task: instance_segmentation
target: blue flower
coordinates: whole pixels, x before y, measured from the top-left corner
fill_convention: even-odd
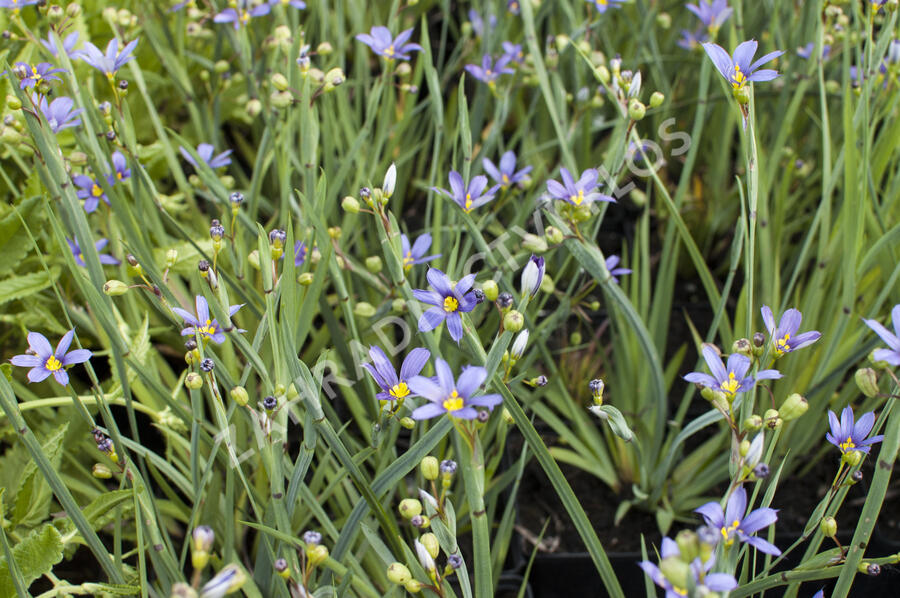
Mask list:
[[[296,241],[294,247],[294,252],[295,260],[294,258],[295,267],[301,267],[305,262],[307,257],[308,249],[304,242],[300,241]]]
[[[65,387],[69,381],[68,375],[64,368],[69,366],[88,361],[92,355],[91,351],[84,349],[79,349],[68,351],[74,336],[74,328],[62,337],[54,351],[46,337],[36,332],[29,332],[27,336],[29,347],[28,354],[14,356],[10,361],[13,365],[32,368],[27,375],[29,381],[37,383],[44,380],[52,374],[57,382]]]
[[[125,156],[119,151],[115,151],[112,155],[112,161],[114,173],[107,176],[110,185],[116,184],[114,182],[127,180],[131,175],[131,170],[128,168]]]
[[[892,334],[885,327],[875,320],[869,319],[864,320],[865,324],[871,328],[889,347],[889,349],[876,349],[873,354],[874,359],[878,361],[883,361],[895,367],[900,365],[900,304],[894,306],[891,313],[893,325],[896,334]]]
[[[830,432],[826,434],[826,440],[830,443],[839,448],[842,454],[846,454],[851,451],[857,451],[867,455],[870,451],[872,445],[882,441],[885,436],[879,435],[867,438],[873,427],[875,422],[874,412],[865,413],[855,423],[853,409],[849,405],[843,409],[839,422],[835,413],[829,409]]]
[[[290,6],[297,9],[301,9],[301,10],[306,8],[306,3],[301,0],[269,0],[269,4],[274,6],[280,4],[286,6]]]
[[[39,0],[0,0],[0,8],[8,8],[13,10],[13,14],[18,14],[21,8],[21,7],[25,6],[38,4]]]
[[[805,347],[815,342],[821,337],[821,333],[817,331],[809,331],[797,335],[802,319],[802,312],[793,308],[786,310],[782,316],[777,327],[775,325],[773,313],[769,307],[764,305],[761,309],[762,316],[773,343],[775,352],[777,356]]]
[[[594,5],[601,14],[606,12],[609,8],[614,7],[618,4],[624,3],[627,0],[585,0],[589,3]]]
[[[78,43],[79,33],[75,31],[66,36],[61,45],[63,51],[71,58],[78,58],[75,55],[74,46]],[[42,39],[40,40],[42,44],[54,57],[58,57],[59,48],[57,45],[56,38],[51,30],[48,34],[47,39]]]
[[[724,511],[718,502],[708,502],[694,511],[702,515],[707,525],[720,532],[725,546],[730,546],[736,538],[742,542],[746,543],[767,554],[777,556],[782,553],[777,547],[761,538],[752,535],[758,531],[773,524],[777,519],[777,510],[769,508],[759,508],[747,514],[747,496],[744,487],[738,487],[729,497]]]
[[[467,187],[462,177],[457,171],[451,171],[449,178],[451,191],[434,187],[432,190],[449,197],[467,213],[489,202],[494,199],[494,195],[499,186],[493,187],[485,191],[488,181],[484,175],[474,176]]]
[[[775,51],[765,55],[751,63],[757,49],[757,43],[754,39],[741,43],[730,57],[724,49],[713,43],[704,43],[703,47],[720,73],[732,86],[736,90],[743,88],[749,82],[763,82],[775,79],[779,74],[774,69],[765,69],[759,70],[760,66],[782,55],[784,51]]]
[[[576,183],[567,168],[561,168],[560,172],[563,183],[553,180],[547,181],[547,189],[554,198],[560,199],[578,207],[583,203],[589,203],[596,201],[616,202],[615,198],[595,191],[598,185],[599,174],[596,169],[586,169]]]
[[[86,265],[83,259],[83,254],[79,244],[76,240],[67,239],[71,252],[77,265],[85,268]],[[99,254],[99,258],[100,264],[111,265],[117,265],[122,263],[112,255],[104,254]],[[98,253],[104,249],[108,243],[108,239],[102,238],[95,243],[95,248]]]
[[[73,110],[74,102],[70,97],[58,97],[49,103],[46,97],[32,94],[32,100],[46,120],[51,130],[55,135],[63,129],[73,127],[81,124],[81,120],[76,117],[84,111],[80,108]]]
[[[84,208],[87,213],[93,213],[97,208],[101,199],[109,206],[109,200],[104,191],[97,180],[85,175],[75,175],[72,180],[79,189],[76,193],[78,197],[84,200]]]
[[[207,143],[201,143],[196,147],[196,152],[200,159],[212,169],[216,169],[231,164],[230,154],[234,150],[227,150],[217,155],[213,156],[215,147]],[[186,161],[196,168],[198,168],[198,164],[184,146],[179,146],[179,150]]]
[[[486,407],[490,410],[503,400],[499,394],[472,396],[487,379],[487,369],[477,366],[465,367],[456,381],[449,366],[442,358],[435,358],[436,379],[420,376],[413,376],[408,383],[411,391],[427,399],[428,403],[415,409],[412,413],[412,418],[418,420],[433,418],[445,414],[462,419],[475,419],[478,415],[478,410],[474,407]]]
[[[483,37],[485,32],[484,21],[479,12],[474,9],[470,9],[467,13],[473,31],[478,38]],[[497,16],[491,13],[488,17],[488,24],[491,30],[497,27]]]
[[[699,556],[689,564],[690,575],[693,578],[695,589],[716,592],[727,592],[736,588],[738,584],[733,576],[725,573],[709,573],[715,563],[715,555],[703,564]],[[666,598],[683,598],[688,595],[688,588],[673,585],[671,581],[665,577],[659,567],[649,561],[642,561],[638,564],[655,583],[666,591]],[[673,558],[680,558],[680,553],[676,542],[665,536],[662,541],[660,552],[660,561]]]
[[[242,0],[238,3],[240,8],[229,8],[225,9],[214,17],[213,21],[217,23],[232,23],[235,30],[238,30],[243,25],[247,25],[251,18],[270,14],[270,4],[259,4],[250,8],[248,0]]]
[[[118,50],[118,38],[112,38],[107,45],[105,53],[100,51],[99,48],[90,42],[85,42],[82,50],[72,53],[73,58],[76,56],[85,62],[104,73],[109,79],[113,78],[118,70],[125,64],[135,58],[132,53],[138,42],[137,38],[125,46],[120,53]]]
[[[412,28],[403,31],[394,38],[393,38],[389,29],[383,26],[373,26],[369,34],[362,33],[355,36],[357,40],[369,45],[372,50],[378,55],[390,60],[398,59],[403,60],[410,60],[409,52],[422,50],[421,45],[414,43],[407,43],[413,32]]]
[[[485,171],[504,189],[516,183],[520,183],[528,179],[528,174],[532,170],[533,166],[528,166],[516,172],[517,157],[513,151],[507,151],[501,157],[498,169],[492,161],[487,158],[483,158],[482,164]]]
[[[807,60],[811,58],[815,45],[813,42],[809,42],[804,46],[796,49],[796,54],[800,57]],[[822,48],[821,57],[823,61],[829,57],[831,46],[825,43]]]
[[[686,8],[696,15],[711,33],[716,33],[723,23],[729,18],[733,11],[728,5],[727,0],[699,0],[698,5],[687,4]]]
[[[37,87],[44,81],[51,81],[49,80],[61,81],[61,79],[54,74],[64,72],[64,69],[58,68],[54,68],[52,64],[45,62],[32,65],[22,62],[17,62],[16,67],[25,71],[25,77],[20,80],[20,89],[26,89],[30,87]]]
[[[694,32],[683,29],[681,32],[681,38],[677,43],[678,46],[689,51],[695,49],[709,39],[708,35],[698,30]]]
[[[380,347],[372,346],[369,351],[372,363],[363,364],[381,390],[375,397],[380,400],[391,401],[412,396],[408,383],[411,378],[418,375],[426,364],[430,356],[430,351],[423,348],[415,348],[407,355],[402,364],[399,376],[384,352]]]
[[[225,341],[225,334],[217,320],[211,318],[207,301],[203,296],[197,295],[195,300],[196,316],[181,308],[172,308],[172,311],[183,319],[187,325],[181,332],[181,336],[198,335],[204,340],[211,340],[218,345]],[[229,312],[229,317],[234,315],[243,305],[230,305]],[[237,332],[245,332],[240,329],[236,329]]]
[[[512,14],[517,16],[520,12],[520,7],[519,0],[507,0],[507,10]]]
[[[471,274],[464,277],[454,285],[443,272],[434,268],[429,268],[425,276],[433,290],[413,290],[413,296],[424,303],[433,306],[424,312],[419,319],[418,324],[419,331],[425,332],[433,330],[446,320],[448,330],[452,339],[458,343],[462,337],[463,333],[461,313],[472,311],[477,304],[476,296],[472,289],[476,275]]]
[[[632,273],[632,270],[627,268],[619,268],[617,267],[620,261],[620,257],[616,255],[613,255],[605,259],[605,266],[611,275],[613,283],[619,283],[617,276],[620,276]]]
[[[506,66],[511,62],[511,58],[506,55],[500,56],[495,64],[490,54],[485,54],[482,58],[481,66],[473,64],[467,64],[464,69],[477,79],[488,84],[490,86],[494,86],[501,74],[513,74],[514,70]]]
[[[411,247],[408,237],[404,234],[401,234],[401,247],[404,270],[408,271],[415,265],[426,263],[442,256],[439,254],[425,256],[432,243],[432,238],[430,234],[424,232],[415,242]]]
[[[686,381],[699,384],[713,390],[724,393],[730,401],[736,394],[745,392],[751,388],[757,380],[782,378],[782,374],[776,370],[770,369],[758,371],[755,378],[747,373],[751,365],[751,359],[739,353],[733,353],[728,357],[727,366],[723,364],[722,360],[715,348],[708,344],[704,343],[701,352],[713,376],[698,371],[690,373],[684,377]]]

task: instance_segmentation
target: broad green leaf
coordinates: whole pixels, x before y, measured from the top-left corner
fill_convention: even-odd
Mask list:
[[[124,489],[106,492],[101,494],[82,510],[85,517],[92,527],[96,531],[122,516],[134,507],[132,490]],[[73,522],[66,520],[66,533],[70,533],[76,529]]]
[[[38,529],[33,531],[13,547],[12,554],[26,585],[30,585],[34,581],[51,570],[53,566],[62,560],[63,552],[63,546],[60,534],[53,525],[47,524]],[[0,596],[16,596],[16,591],[4,556],[0,561]]]
[[[16,494],[15,506],[12,515],[12,520],[15,525],[31,527],[48,518],[52,493],[50,488],[38,471],[34,462],[29,462],[26,467]],[[44,453],[54,469],[58,469],[63,447],[63,440],[68,428],[68,421],[53,432],[42,445]]]
[[[37,193],[27,193],[28,197],[17,206],[18,213],[13,209],[8,209],[0,220],[0,255],[4,256],[0,263],[0,274],[5,274],[12,271],[33,246],[30,240],[26,229],[22,224],[20,216],[30,222],[32,229],[43,215],[43,211],[36,209],[40,198]],[[38,180],[35,176],[29,178],[29,182]]]
[[[52,268],[49,272],[45,271],[34,272],[24,275],[10,277],[0,281],[0,305],[1,305],[13,300],[22,299],[34,294],[50,286],[59,276],[59,268]]]

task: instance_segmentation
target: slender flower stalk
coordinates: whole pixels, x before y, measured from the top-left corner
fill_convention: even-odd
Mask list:
[[[747,374],[752,361],[747,357],[738,353],[733,353],[728,357],[727,366],[723,364],[722,360],[715,348],[708,344],[704,344],[701,351],[712,375],[699,372],[693,372],[683,377],[686,381],[699,384],[703,386],[722,393],[730,400],[734,398],[736,394],[750,390],[756,381],[764,379],[777,379],[782,377],[781,373],[774,369],[760,370],[755,377]]]
[[[15,366],[32,368],[27,375],[29,381],[36,383],[42,381],[52,375],[60,385],[67,386],[69,378],[65,368],[80,363],[88,361],[92,355],[91,351],[84,349],[68,350],[74,337],[74,328],[63,336],[54,351],[46,337],[36,332],[28,332],[27,337],[29,345],[29,350],[27,354],[14,356],[10,361]]]
[[[207,301],[203,296],[197,295],[195,301],[196,315],[178,307],[172,308],[173,312],[182,318],[187,325],[181,332],[181,336],[199,335],[204,340],[211,340],[218,345],[225,341],[225,333],[216,319],[211,318]],[[229,316],[233,316],[244,304],[229,306]],[[237,332],[245,332],[240,329],[236,329]]]
[[[781,551],[775,546],[767,541],[753,535],[760,530],[773,524],[777,519],[777,510],[770,508],[759,508],[747,514],[747,497],[746,490],[742,487],[738,487],[730,494],[724,511],[718,502],[709,502],[694,510],[703,516],[706,524],[719,532],[726,547],[731,546],[735,539],[752,546],[762,552],[775,556],[781,555]]]
[[[785,311],[776,327],[772,310],[764,305],[761,309],[762,317],[771,338],[776,356],[780,357],[782,355],[810,345],[815,342],[821,337],[821,333],[817,331],[810,331],[797,334],[802,320],[802,314],[799,310],[792,308]]]
[[[865,413],[858,420],[854,421],[853,409],[847,405],[842,411],[840,421],[833,411],[829,410],[830,433],[826,433],[826,440],[830,443],[839,448],[842,454],[846,454],[852,451],[856,451],[865,454],[869,453],[872,445],[883,440],[883,434],[867,438],[876,422],[874,412]]]
[[[472,396],[487,379],[487,370],[479,366],[464,367],[458,379],[455,379],[447,362],[440,358],[435,359],[436,380],[421,376],[414,376],[409,381],[409,387],[411,391],[430,401],[412,412],[412,417],[417,420],[428,419],[446,414],[456,418],[472,420],[478,416],[477,407],[485,407],[491,410],[503,400],[499,394]]]
[[[392,401],[412,396],[408,383],[411,378],[418,375],[424,367],[430,357],[430,351],[423,348],[414,348],[405,358],[401,366],[399,376],[387,356],[380,347],[372,346],[368,353],[373,362],[362,365],[367,370],[381,390],[376,396],[377,400]]]
[[[418,322],[419,331],[425,332],[433,330],[446,320],[448,330],[452,339],[458,343],[462,337],[463,331],[461,313],[472,311],[477,304],[476,296],[472,288],[476,275],[471,274],[464,277],[454,285],[443,272],[431,267],[425,275],[430,285],[435,290],[413,290],[414,297],[420,301],[432,306],[421,315]]]

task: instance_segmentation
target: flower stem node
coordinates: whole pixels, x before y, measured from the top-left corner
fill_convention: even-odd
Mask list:
[[[820,522],[819,526],[822,533],[825,537],[831,538],[835,536],[837,531],[837,524],[835,518],[829,516],[823,518]]]
[[[779,410],[781,417],[784,421],[790,421],[798,418],[804,414],[808,409],[808,402],[804,397],[797,393],[793,393],[787,397]]]
[[[399,504],[398,509],[399,513],[406,519],[411,519],[415,516],[420,515],[422,511],[422,504],[418,499],[408,498],[402,500]]]
[[[247,390],[242,386],[237,386],[232,388],[230,392],[230,396],[238,405],[242,407],[247,405],[249,401],[249,396]]]
[[[440,465],[438,459],[432,456],[425,456],[420,463],[420,468],[424,478],[429,481],[437,480],[440,474]]]
[[[397,585],[404,585],[411,581],[412,581],[412,575],[408,568],[404,564],[397,562],[393,562],[387,569],[387,576],[388,580]]]
[[[867,397],[876,397],[879,393],[877,374],[873,368],[860,368],[855,373],[855,381],[860,391]]]
[[[504,315],[503,322],[504,329],[514,333],[519,332],[524,326],[524,316],[518,310],[511,310]]]
[[[770,429],[773,430],[780,428],[783,423],[783,419],[780,415],[779,411],[775,409],[770,409],[765,412],[763,417],[765,425]]]
[[[186,376],[185,380],[185,384],[188,389],[195,390],[202,388],[203,384],[203,380],[201,376],[195,372],[191,372]]]
[[[108,280],[103,286],[104,293],[110,296],[119,296],[125,294],[129,289],[127,284],[118,280]]]
[[[103,464],[99,463],[95,463],[92,468],[92,474],[95,478],[102,479],[110,479],[112,476],[112,472],[109,467]]]

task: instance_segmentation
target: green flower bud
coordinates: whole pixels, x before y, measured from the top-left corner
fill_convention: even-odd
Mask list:
[[[259,115],[262,110],[262,105],[261,101],[257,98],[253,98],[248,101],[245,106],[245,110],[250,117],[254,118]]]
[[[359,203],[357,199],[351,196],[347,196],[343,198],[341,204],[342,208],[345,212],[354,214],[359,213],[360,209]]]
[[[732,350],[733,353],[738,353],[750,357],[752,354],[752,346],[749,339],[744,338],[740,338],[733,343]]]
[[[750,449],[751,443],[749,440],[745,439],[740,442],[739,448],[739,453],[741,457],[745,457],[748,453]]]
[[[103,464],[99,463],[95,463],[92,468],[92,475],[99,479],[110,479],[112,476],[112,472],[109,467]]]
[[[515,423],[513,417],[507,408],[503,408],[501,412],[501,416],[503,421],[508,425],[512,425]]]
[[[304,286],[308,286],[312,284],[314,276],[311,272],[305,272],[300,274],[297,278],[298,283]]]
[[[399,513],[406,519],[410,519],[415,516],[421,514],[422,510],[422,504],[418,499],[410,498],[402,500],[399,504],[398,509]]]
[[[569,341],[570,345],[579,345],[584,341],[580,332],[575,331],[570,334]]]
[[[438,539],[434,534],[429,532],[424,534],[419,538],[419,542],[425,547],[429,555],[433,558],[437,558],[440,552],[440,545]]]
[[[523,248],[534,253],[542,253],[547,251],[548,245],[544,238],[530,233],[525,233],[523,240]]]
[[[824,517],[820,522],[819,526],[822,533],[825,537],[831,538],[835,536],[837,531],[837,524],[835,518],[830,516],[828,517]]]
[[[825,87],[826,93],[830,95],[834,95],[839,94],[841,90],[841,86],[839,82],[835,80],[827,80],[825,83]]]
[[[404,417],[399,420],[400,425],[406,429],[411,430],[415,428],[416,424],[415,420],[410,417]]]
[[[630,119],[636,121],[642,120],[646,113],[646,108],[643,103],[642,103],[636,99],[632,99],[628,107],[628,114]]]
[[[192,390],[196,390],[200,389],[203,385],[203,380],[201,376],[194,372],[192,372],[187,375],[185,379],[185,383],[186,387]]]
[[[783,423],[783,419],[780,415],[779,411],[775,409],[768,409],[765,413],[763,417],[766,426],[771,429],[774,430],[780,427]]]
[[[781,417],[784,421],[790,421],[803,415],[808,409],[808,402],[804,397],[797,393],[793,393],[786,398],[779,410]]]
[[[257,249],[253,249],[248,256],[247,261],[254,269],[259,270],[260,266],[259,253]]]
[[[583,204],[575,208],[573,215],[573,219],[577,222],[585,222],[589,220],[592,215],[591,210],[589,204]]]
[[[66,15],[70,18],[74,19],[82,14],[82,9],[80,3],[74,2],[68,4],[66,8]]]
[[[110,296],[119,296],[125,294],[129,289],[127,284],[118,280],[108,280],[103,286],[104,293]]]
[[[677,556],[671,556],[662,560],[659,565],[660,570],[664,577],[674,586],[680,588],[688,588],[688,581],[692,576],[689,564]]]
[[[683,530],[675,536],[675,541],[678,546],[681,558],[685,560],[690,561],[699,556],[700,548],[699,540],[697,534],[692,530]]]
[[[218,60],[214,65],[214,72],[217,74],[222,74],[227,73],[230,69],[230,64],[225,60]]]
[[[270,96],[270,102],[274,107],[283,109],[292,105],[294,100],[291,91],[275,91]]]
[[[342,234],[342,229],[339,227],[329,227],[327,230],[330,238],[337,240],[341,238]]]
[[[864,454],[860,451],[855,450],[851,450],[843,454],[842,459],[845,463],[852,467],[858,466],[864,458]]]
[[[345,75],[341,68],[336,67],[329,70],[325,75],[325,91],[331,91],[336,87],[344,83],[346,79]]]
[[[496,301],[499,294],[499,288],[495,280],[486,280],[482,285],[482,290],[484,293],[486,300],[492,302]]]
[[[668,30],[671,26],[672,22],[672,18],[667,12],[662,12],[657,15],[656,20],[658,26],[664,30]]]
[[[374,316],[376,312],[376,308],[370,304],[366,302],[360,302],[355,305],[354,310],[354,314],[362,318],[366,318]]]
[[[401,563],[395,562],[390,564],[387,570],[387,576],[388,580],[397,585],[404,585],[411,581],[412,577],[411,573],[407,567]]]
[[[279,91],[284,91],[288,88],[289,84],[287,79],[282,73],[276,73],[271,76],[271,81],[274,88]]]
[[[513,332],[513,333],[518,332],[524,327],[524,317],[518,310],[511,310],[503,317],[503,325],[504,329]]]
[[[186,583],[182,582],[177,582],[172,585],[170,592],[170,598],[197,598],[198,596],[197,591]]]
[[[230,390],[230,395],[231,399],[235,401],[238,405],[242,407],[247,405],[249,401],[249,396],[247,390],[242,386],[236,386]]]
[[[563,234],[561,230],[553,226],[549,226],[545,231],[545,235],[546,241],[550,244],[557,245],[563,242],[564,238]]]
[[[371,256],[365,259],[365,263],[367,270],[373,274],[381,272],[382,268],[382,259],[378,256]]]
[[[12,95],[8,95],[6,101],[8,108],[12,110],[18,110],[22,108],[22,103],[17,97]]]
[[[877,375],[874,369],[870,368],[860,368],[855,373],[855,381],[860,391],[867,397],[874,397],[878,395],[879,391]]]
[[[743,86],[738,89],[734,90],[733,94],[738,103],[744,105],[748,104],[750,100],[751,94],[749,87]]]
[[[416,580],[412,579],[403,585],[407,591],[411,593],[418,593],[422,591],[423,584]]]
[[[605,85],[609,84],[611,79],[611,75],[608,69],[605,65],[599,65],[595,70],[595,75],[599,81]]]
[[[399,298],[394,300],[393,299],[391,306],[393,311],[399,313],[405,313],[407,309],[407,305],[405,300]]]
[[[743,429],[750,431],[757,431],[762,428],[763,424],[763,420],[761,416],[754,414],[745,419],[743,423]]]
[[[316,566],[324,562],[329,557],[329,551],[327,547],[321,544],[307,549],[307,556],[310,563],[314,566]]]
[[[317,45],[316,53],[320,55],[327,56],[333,52],[333,46],[329,42],[325,41]]]
[[[432,456],[425,456],[420,463],[420,468],[424,478],[427,480],[432,481],[438,479],[440,472],[438,459]]]

